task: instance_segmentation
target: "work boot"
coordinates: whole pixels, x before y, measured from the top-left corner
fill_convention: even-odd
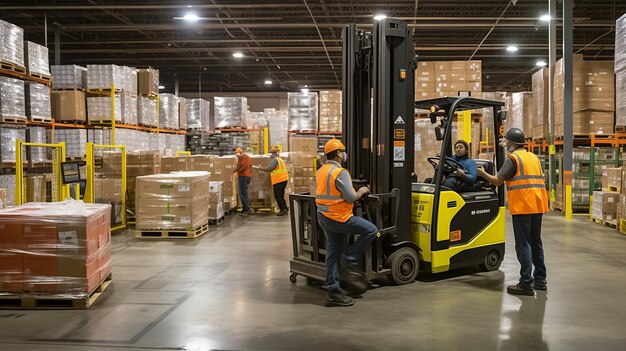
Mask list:
[[[326,301],[326,307],[345,306],[352,306],[354,303],[354,299],[344,295],[341,291],[329,291],[328,293],[328,297]]]
[[[339,275],[340,277],[340,284],[348,289],[353,293],[357,294],[361,294],[367,291],[369,285],[364,273],[359,270],[355,267],[341,267]]]
[[[508,286],[507,287],[507,292],[510,294],[517,295],[521,295],[534,296],[535,293],[533,289],[529,287],[529,288],[524,287],[519,284]]]
[[[288,213],[285,211],[281,210],[278,214],[277,212],[277,216],[284,216]]]
[[[249,211],[242,211],[239,215],[239,216],[244,217],[250,216],[249,215]]]

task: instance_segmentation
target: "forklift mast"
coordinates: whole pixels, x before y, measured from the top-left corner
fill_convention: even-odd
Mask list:
[[[347,25],[343,31],[343,66],[342,70],[343,122],[343,140],[349,155],[347,168],[355,179],[355,184],[370,184],[372,193],[388,193],[397,187],[400,192],[398,218],[411,218],[411,182],[414,168],[414,129],[415,51],[410,30],[404,21],[389,18],[374,23],[372,33],[357,29],[355,25]],[[402,238],[408,238],[411,231],[411,221],[403,220],[396,223],[397,235]]]

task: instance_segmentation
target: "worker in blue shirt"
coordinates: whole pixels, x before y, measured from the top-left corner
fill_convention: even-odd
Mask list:
[[[458,192],[467,191],[470,189],[475,182],[477,177],[477,167],[475,161],[468,156],[469,146],[467,142],[463,140],[459,140],[454,144],[455,154],[451,157],[463,167],[461,168],[457,168],[454,172],[447,175],[443,185]]]

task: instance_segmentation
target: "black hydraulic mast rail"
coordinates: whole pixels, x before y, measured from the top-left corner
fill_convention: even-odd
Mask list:
[[[494,132],[496,142],[502,137],[501,132],[502,122],[499,116],[504,103],[500,101],[487,100],[469,97],[445,97],[437,99],[423,100],[415,103],[415,108],[428,110],[432,105],[437,106],[446,112],[443,122],[444,124],[444,137],[441,148],[439,157],[439,161],[435,176],[435,187],[432,211],[431,226],[431,250],[435,251],[449,248],[449,240],[441,241],[437,241],[437,235],[438,224],[436,220],[439,207],[443,175],[443,162],[445,162],[445,158],[451,151],[452,125],[454,114],[462,111],[486,108],[493,108]],[[500,147],[495,147],[496,163],[496,169],[501,169],[504,159],[504,150]],[[498,186],[498,198],[500,207],[504,206],[504,185]]]

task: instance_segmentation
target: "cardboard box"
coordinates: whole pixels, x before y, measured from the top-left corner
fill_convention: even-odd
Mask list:
[[[141,95],[155,96],[159,94],[159,72],[157,69],[150,68],[146,69],[140,69],[137,71],[138,89],[138,94]]]
[[[620,168],[607,168],[606,172],[607,174],[607,185],[609,189],[609,190],[614,191],[620,192],[621,191],[622,179],[622,167],[618,167]]]
[[[82,91],[51,91],[51,99],[52,117],[57,121],[86,121],[86,116],[85,93]]]
[[[46,185],[45,178],[42,174],[41,176],[28,176],[24,178],[24,182],[26,198],[26,202],[46,202]]]
[[[0,188],[0,208],[5,208],[7,205],[7,189],[5,188]]]

